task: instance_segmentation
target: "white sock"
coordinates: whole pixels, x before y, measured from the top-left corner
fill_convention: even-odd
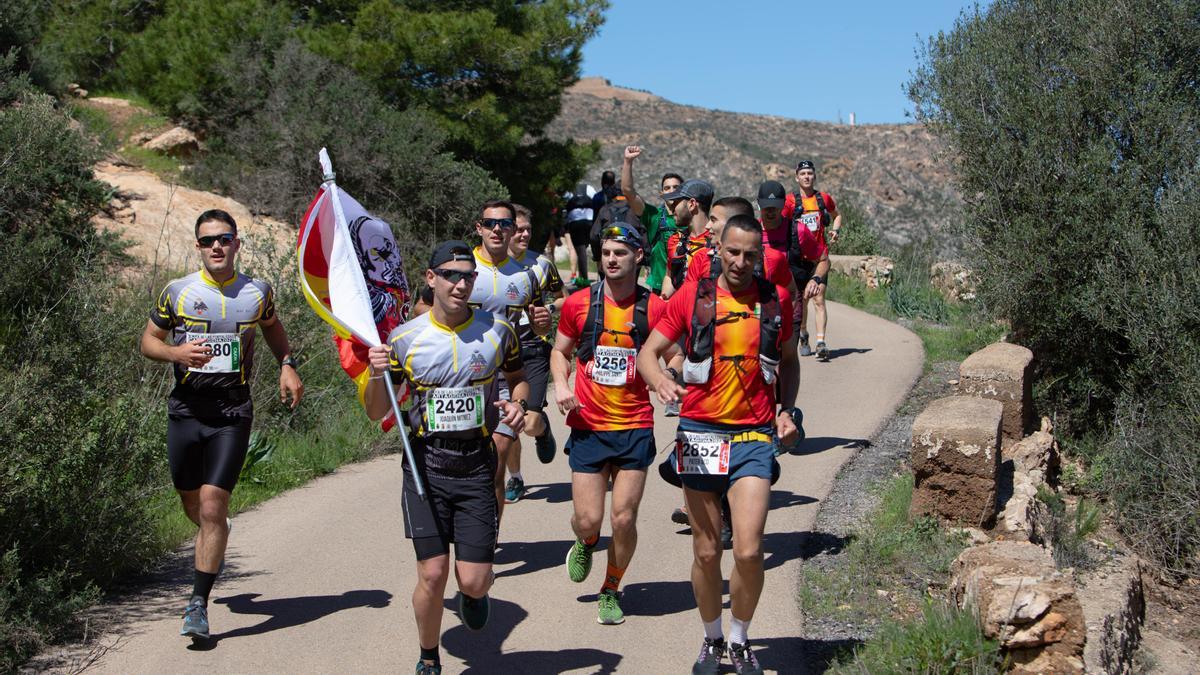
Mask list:
[[[740,620],[731,615],[731,632],[729,638],[729,642],[733,644],[746,645],[748,638],[748,629],[750,624],[750,620]]]
[[[704,630],[706,639],[716,640],[723,638],[722,625],[722,621],[720,615],[716,619],[710,622],[704,622]]]
[[[514,478],[522,482],[523,482],[523,476],[521,472],[519,471],[515,471],[510,474],[512,478]]]

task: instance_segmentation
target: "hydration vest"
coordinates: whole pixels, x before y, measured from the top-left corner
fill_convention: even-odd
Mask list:
[[[605,307],[604,288],[604,281],[597,281],[590,288],[589,309],[577,344],[576,353],[578,360],[582,363],[591,362],[601,334],[606,331],[603,324]],[[651,294],[649,290],[637,284],[635,294],[633,323],[629,333],[634,343],[634,349],[638,351],[649,335],[648,306]]]
[[[673,285],[676,290],[682,287],[686,277],[687,268],[691,260],[687,253],[691,237],[690,228],[688,229],[676,229],[679,235],[679,239],[676,247],[675,256],[669,260],[669,274]]]
[[[685,384],[703,384],[708,382],[711,372],[716,326],[720,324],[751,317],[751,313],[734,313],[720,320],[716,319],[717,295],[717,281],[721,273],[721,265],[719,256],[712,255],[709,276],[698,281],[684,366],[683,379]],[[775,382],[782,353],[779,337],[781,333],[782,321],[779,295],[774,284],[763,277],[761,263],[756,267],[753,280],[758,292],[757,312],[760,322],[759,363],[764,380],[768,385]],[[739,364],[748,356],[743,354],[733,355],[723,355],[718,358]]]
[[[794,194],[795,204],[790,221],[788,235],[788,251],[787,251],[789,266],[794,268],[802,265],[806,261],[801,256],[798,233],[797,229],[800,219],[803,214],[803,196],[798,192]],[[817,190],[815,194],[819,215],[820,230],[822,231],[829,225],[830,215],[821,192]]]

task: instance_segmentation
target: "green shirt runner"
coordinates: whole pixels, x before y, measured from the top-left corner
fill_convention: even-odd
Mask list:
[[[651,262],[650,269],[647,279],[647,284],[654,293],[661,293],[667,267],[667,241],[676,228],[674,216],[667,214],[665,209],[646,203],[640,219],[646,231],[647,241],[651,242]]]

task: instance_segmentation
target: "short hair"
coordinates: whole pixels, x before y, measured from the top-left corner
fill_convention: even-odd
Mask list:
[[[616,181],[615,173],[611,170],[607,170],[603,172],[601,179],[601,186],[604,187],[615,185]]]
[[[516,217],[516,209],[511,201],[498,199],[493,199],[485,202],[480,209],[479,216],[479,220],[481,221],[483,217],[483,213],[487,210],[494,208],[504,208],[508,210],[514,220]]]
[[[723,242],[731,229],[738,229],[749,232],[755,233],[761,236],[763,230],[761,224],[753,217],[739,214],[731,217],[727,220],[721,234],[721,241]]]
[[[683,177],[676,173],[670,172],[663,175],[660,181],[660,190],[663,183],[665,183],[667,179],[673,178],[677,180],[682,184],[684,181]]]
[[[527,207],[518,203],[513,203],[514,219],[524,218],[532,222],[532,211]]]
[[[230,226],[233,230],[233,234],[237,234],[237,225],[233,217],[226,211],[219,209],[209,209],[200,214],[195,223],[195,236],[199,239],[199,228],[204,223],[212,221],[216,221],[224,223]]]
[[[728,212],[730,217],[741,215],[753,218],[754,214],[754,208],[748,199],[738,196],[723,197],[713,202],[712,207],[714,208],[720,206]]]

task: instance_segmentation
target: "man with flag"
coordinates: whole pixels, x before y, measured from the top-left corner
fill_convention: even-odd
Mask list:
[[[495,578],[492,569],[498,533],[498,500],[494,490],[494,476],[499,463],[492,433],[501,423],[519,434],[523,426],[528,388],[520,356],[520,344],[513,326],[501,315],[467,305],[476,279],[476,256],[462,240],[439,243],[430,258],[424,279],[433,292],[432,310],[392,330],[386,344],[369,349],[370,376],[363,396],[369,418],[379,419],[390,409],[386,378],[388,373],[407,389],[413,405],[405,415],[415,462],[405,460],[402,499],[406,536],[412,540],[420,569],[413,599],[421,651],[417,674],[440,674],[439,646],[444,593],[449,576],[449,545],[454,543],[459,618],[469,630],[483,629],[491,610],[487,594]],[[501,378],[511,392],[511,401],[501,397]],[[420,496],[415,483],[419,474],[427,494]]]

